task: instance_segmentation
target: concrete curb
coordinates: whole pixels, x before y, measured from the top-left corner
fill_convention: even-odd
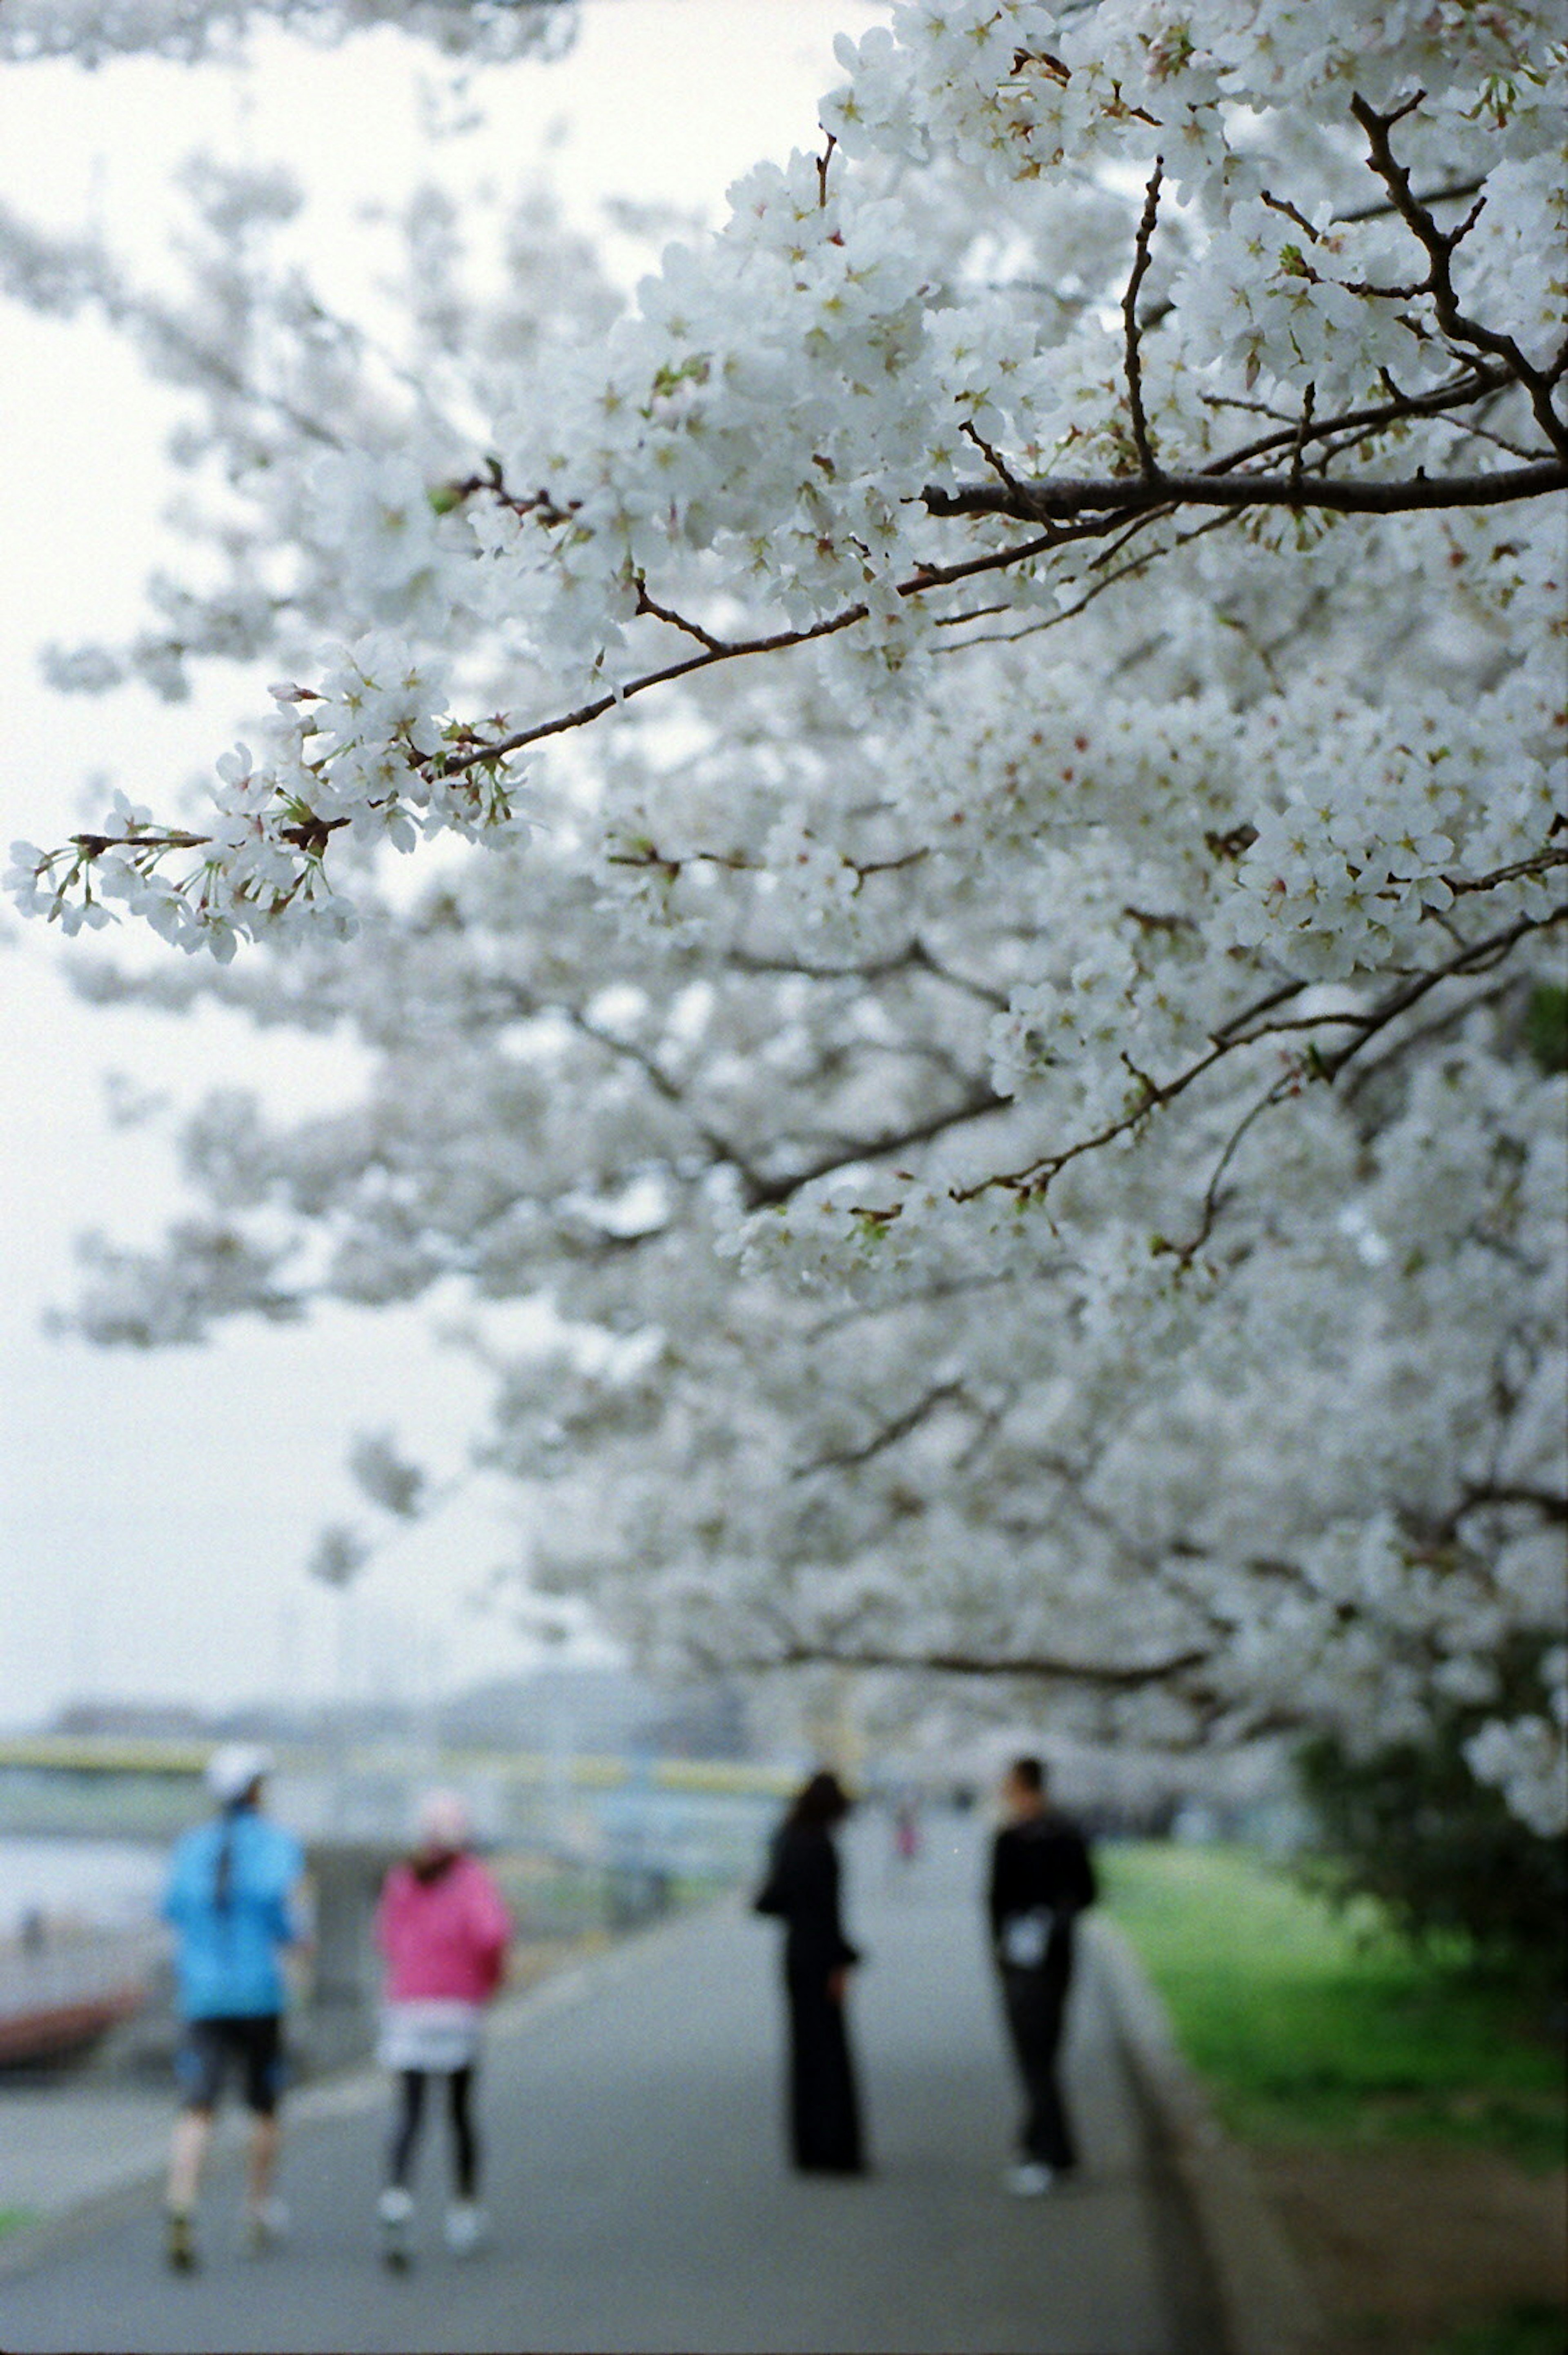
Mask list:
[[[651,1953],[679,1943],[713,1907],[701,1902],[668,1920],[620,1934],[592,1954],[565,1959],[528,1987],[497,2000],[486,2028],[494,2041],[509,2041],[546,2024],[556,2012],[585,1998],[596,1987],[613,1982]],[[29,2270],[81,2235],[126,2218],[162,2192],[166,2166],[166,2143],[161,2138],[146,2162],[129,2169],[119,2180],[0,2238],[0,2281]],[[375,2062],[359,2062],[305,2085],[286,2099],[285,2137],[326,2120],[362,2115],[386,2105],[388,2076]],[[216,2122],[209,2170],[243,2151],[249,2122],[231,2103]],[[711,1903],[731,1906],[739,1902],[728,1892]],[[167,2117],[172,2128],[176,2107],[172,2083]]]
[[[1166,2147],[1204,2246],[1224,2329],[1224,2355],[1317,2355],[1326,2344],[1324,2318],[1299,2265],[1259,2189],[1244,2152],[1226,2136],[1214,2117],[1202,2089],[1177,2047],[1168,2016],[1128,1943],[1115,1924],[1097,1913],[1081,1926],[1107,1994],[1110,2010],[1141,2096]]]

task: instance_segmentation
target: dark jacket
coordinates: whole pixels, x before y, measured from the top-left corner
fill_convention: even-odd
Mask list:
[[[754,1911],[783,1919],[787,1928],[784,1954],[786,1970],[791,1976],[826,1974],[860,1961],[858,1950],[845,1938],[839,1914],[839,1864],[833,1840],[825,1828],[785,1824],[773,1839],[767,1879],[754,1902]]]
[[[1072,1922],[1077,1913],[1096,1901],[1097,1883],[1086,1843],[1075,1826],[1066,1817],[1050,1810],[1042,1816],[1004,1828],[995,1838],[987,1894],[987,1909],[993,1942],[999,1947],[1008,1920],[1044,1910],[1052,1916],[1051,1944],[1059,1949],[1070,1941]]]

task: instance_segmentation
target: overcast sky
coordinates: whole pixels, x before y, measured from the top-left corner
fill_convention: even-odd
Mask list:
[[[261,1085],[276,1108],[327,1105],[354,1081],[345,1051],[320,1041],[264,1039],[216,1009],[184,1021],[81,1007],[60,975],[70,947],[5,913],[0,957],[0,1727],[39,1723],[72,1696],[171,1697],[212,1704],[282,1690],[324,1692],[340,1674],[331,1601],[304,1573],[316,1530],[359,1508],[342,1457],[354,1431],[400,1423],[441,1474],[456,1472],[482,1391],[460,1357],[434,1347],[417,1314],[334,1311],[311,1329],[235,1329],[206,1348],[146,1356],[46,1338],[39,1316],[73,1294],[73,1237],[91,1227],[126,1241],[152,1241],[180,1198],[165,1125],[115,1127],[105,1111],[109,1074],[180,1104],[219,1083]],[[62,840],[91,774],[166,809],[178,782],[222,751],[265,681],[218,680],[189,705],[170,709],[138,689],[95,700],[54,696],[38,681],[37,644],[127,633],[141,620],[144,575],[181,554],[160,513],[173,488],[160,443],[180,406],[97,324],[48,322],[0,304],[0,839]],[[444,80],[429,52],[380,33],[328,54],[268,37],[241,70],[129,60],[89,75],[50,64],[0,73],[0,199],[57,228],[100,227],[149,272],[158,268],[175,167],[192,148],[287,164],[307,179],[331,234],[365,198],[396,197],[426,171],[420,92]],[[814,143],[816,97],[836,79],[831,33],[870,20],[867,0],[589,0],[571,57],[484,76],[493,130],[442,143],[443,173],[540,164],[582,221],[611,194],[720,208],[723,187],[755,158]],[[498,1483],[479,1483],[370,1564],[360,1581],[346,1672],[352,1686],[400,1689],[408,1697],[527,1661],[528,1641],[465,1601],[491,1567],[518,1551],[515,1502]]]

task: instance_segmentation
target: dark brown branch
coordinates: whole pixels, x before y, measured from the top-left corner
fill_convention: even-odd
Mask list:
[[[1489,890],[1508,882],[1538,876],[1554,868],[1568,864],[1568,848],[1550,848],[1474,879],[1444,876],[1444,881],[1456,897]]]
[[[1389,113],[1379,113],[1358,92],[1351,98],[1350,112],[1367,136],[1372,171],[1384,182],[1395,208],[1428,256],[1428,278],[1423,291],[1430,294],[1440,329],[1451,341],[1497,357],[1527,391],[1538,423],[1552,447],[1568,459],[1568,426],[1553,409],[1548,375],[1534,367],[1512,336],[1488,327],[1461,310],[1452,276],[1452,255],[1477,220],[1486,198],[1481,195],[1463,221],[1453,230],[1441,229],[1428,208],[1413,194],[1408,172],[1393,154],[1391,133],[1424,93]]]
[[[1189,1647],[1155,1661],[1126,1663],[1080,1661],[1052,1654],[1025,1653],[1001,1657],[955,1650],[899,1651],[875,1644],[846,1646],[829,1637],[819,1642],[795,1636],[776,1654],[740,1659],[726,1656],[731,1668],[751,1670],[822,1665],[982,1678],[1016,1677],[1073,1683],[1109,1691],[1140,1690],[1209,1665],[1213,1656],[1208,1647]]]
[[[1305,389],[1299,424],[1290,460],[1290,479],[1298,485],[1302,481],[1306,452],[1310,437],[1316,398],[1316,383],[1310,381]]]
[[[1417,976],[1390,995],[1360,1020],[1360,1035],[1331,1058],[1316,1058],[1313,1074],[1331,1082],[1373,1036],[1445,980],[1487,971],[1503,961],[1519,942],[1531,933],[1551,929],[1568,919],[1568,906],[1561,907],[1540,918],[1522,917],[1500,932],[1467,945],[1442,964]]]
[[[1482,177],[1472,177],[1421,194],[1414,201],[1425,208],[1437,204],[1464,200],[1478,194],[1485,184]],[[1399,209],[1392,198],[1386,197],[1376,202],[1335,215],[1338,223],[1353,224],[1386,216]]]
[[[858,602],[814,624],[734,641],[643,675],[566,713],[448,758],[440,764],[439,775],[449,778],[479,764],[499,762],[534,743],[590,725],[620,705],[652,689],[724,662],[793,648],[836,635],[867,619],[869,608]],[[1072,540],[1097,537],[1106,527],[1101,519],[1093,519],[1072,527],[1053,527],[1027,540],[946,565],[921,565],[912,576],[896,585],[896,594],[909,599],[1027,561]]]
[[[1285,1030],[1352,1025],[1359,1035],[1331,1058],[1309,1047],[1297,1077],[1332,1082],[1369,1040],[1444,981],[1491,970],[1526,936],[1568,921],[1568,905],[1540,918],[1526,917],[1479,942],[1464,945],[1451,958],[1403,984],[1367,1013],[1339,1013],[1215,1033],[1211,1050],[1163,1084],[1136,1072],[1143,1092],[1128,1110],[1099,1130],[1019,1169],[996,1175],[953,1192],[955,1201],[970,1201],[998,1185],[1029,1198],[1042,1199],[1056,1178],[1073,1161],[1140,1126],[1153,1112],[1168,1106],[1227,1056]],[[1300,985],[1291,985],[1280,996],[1295,996]]]
[[[1463,1521],[1473,1514],[1491,1508],[1523,1507],[1538,1511],[1547,1521],[1558,1525],[1568,1524],[1568,1497],[1550,1490],[1521,1484],[1483,1483],[1467,1486],[1458,1503],[1437,1527],[1435,1533],[1440,1541],[1456,1539]]]
[[[968,485],[951,493],[929,486],[922,496],[929,513],[938,517],[1002,516],[1027,522],[1068,521],[1202,506],[1231,508],[1279,506],[1350,515],[1388,515],[1486,506],[1541,496],[1568,487],[1567,458],[1477,475],[1429,476],[1424,472],[1398,480],[1296,478],[1292,474],[1163,474],[1155,483],[1137,478],[1060,478],[1020,485],[1021,496],[987,485]]]
[[[1243,1116],[1232,1131],[1214,1167],[1206,1190],[1198,1228],[1185,1245],[1156,1245],[1174,1252],[1179,1263],[1185,1268],[1211,1238],[1221,1204],[1221,1189],[1224,1175],[1246,1134],[1262,1115],[1297,1091],[1298,1082],[1294,1075],[1274,1082]]]
[[[837,144],[835,133],[828,133],[824,152],[816,161],[818,187],[818,209],[826,209],[827,198],[827,176],[832,156]]]
[[[960,424],[959,431],[981,453],[1004,485],[1014,491],[1019,488],[1018,481],[998,452],[980,434],[971,420],[966,419]]]
[[[721,655],[731,652],[730,645],[709,632],[700,625],[671,609],[659,604],[648,594],[645,581],[639,577],[637,583],[637,611],[639,614],[650,616],[692,637],[711,654]]]
[[[830,1452],[793,1468],[791,1477],[800,1479],[825,1470],[848,1470],[870,1461],[915,1430],[939,1405],[965,1397],[962,1383],[952,1380],[933,1386],[909,1408],[858,1446]]]
[[[746,1208],[751,1210],[781,1206],[804,1186],[845,1168],[884,1158],[914,1145],[925,1143],[965,1123],[994,1113],[1012,1110],[1010,1102],[987,1086],[977,1088],[946,1110],[897,1131],[854,1142],[813,1164],[780,1178],[752,1181],[747,1188]]]
[[[1152,238],[1157,217],[1164,159],[1157,157],[1146,191],[1146,201],[1135,240],[1135,260],[1122,304],[1125,338],[1125,364],[1133,440],[1145,482],[1152,484],[1160,480],[1160,471],[1151,440],[1144,401],[1139,329],[1136,313],[1136,298],[1150,261]]]
[[[1339,1091],[1340,1103],[1352,1107],[1375,1082],[1405,1058],[1439,1039],[1452,1037],[1478,1009],[1500,1004],[1529,985],[1520,975],[1510,975],[1485,989],[1469,996],[1432,1019],[1409,1025],[1381,1055],[1362,1063]],[[1363,1123],[1362,1135],[1371,1135],[1371,1128]]]
[[[1510,373],[1466,362],[1462,375],[1446,384],[1421,393],[1403,393],[1385,368],[1379,372],[1390,396],[1386,403],[1342,412],[1314,428],[1307,438],[1314,443],[1332,436],[1372,434],[1384,428],[1403,424],[1416,417],[1440,417],[1450,410],[1466,407],[1514,384]],[[1300,433],[1299,421],[1291,423],[1281,412],[1236,397],[1204,394],[1204,404],[1213,409],[1236,409],[1281,418],[1281,430],[1226,453],[1202,471],[1228,474],[1256,459],[1290,449]]]

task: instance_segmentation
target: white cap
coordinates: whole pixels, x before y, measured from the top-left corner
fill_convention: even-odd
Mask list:
[[[205,1773],[208,1789],[223,1806],[232,1806],[243,1799],[255,1783],[272,1773],[274,1762],[271,1752],[261,1745],[240,1742],[224,1744],[211,1755]]]

